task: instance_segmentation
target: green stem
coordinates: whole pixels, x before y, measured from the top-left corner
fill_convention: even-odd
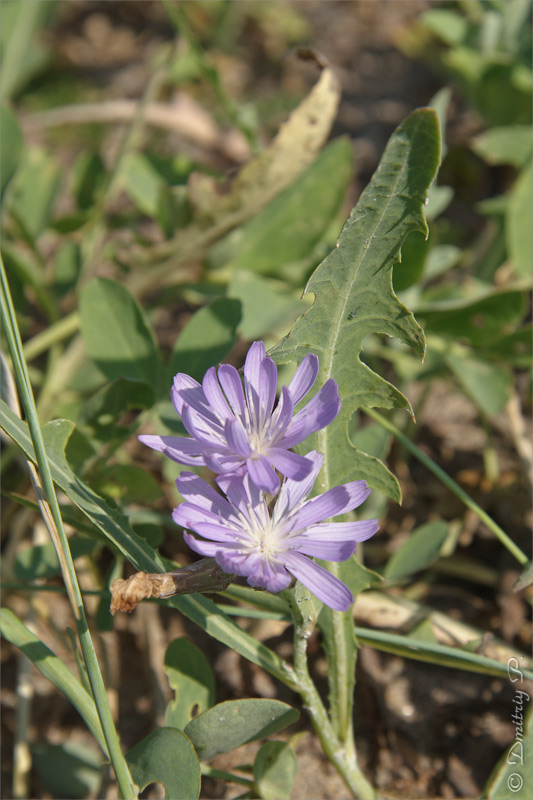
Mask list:
[[[118,786],[124,800],[133,800],[135,795],[130,775],[122,752],[88,626],[74,564],[66,535],[46,453],[26,364],[14,309],[3,263],[0,257],[0,268],[2,288],[0,310],[6,338],[13,362],[18,388],[28,424],[40,473],[40,479],[35,469],[30,471],[36,490],[40,495],[42,482],[42,495],[38,501],[55,545],[76,624],[79,639],[92,691],[110,758],[116,775]]]
[[[355,748],[351,739],[347,744],[340,742],[334,731],[323,703],[308,670],[307,645],[310,634],[308,616],[303,616],[293,591],[287,590],[282,594],[289,605],[294,623],[294,671],[297,683],[297,690],[301,697],[326,756],[337,771],[354,797],[360,800],[376,800],[378,795],[357,764]]]
[[[469,508],[475,512],[478,517],[493,533],[523,567],[530,563],[527,556],[512,540],[498,524],[439,466],[407,437],[389,420],[373,409],[364,407],[363,411],[389,432],[413,455],[422,463]]]

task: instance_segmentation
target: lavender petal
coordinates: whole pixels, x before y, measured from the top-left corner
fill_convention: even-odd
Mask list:
[[[258,488],[273,494],[277,492],[280,486],[280,482],[274,470],[263,455],[255,459],[249,458],[246,461],[247,468],[251,479]]]
[[[319,599],[326,605],[335,610],[344,611],[348,610],[354,601],[352,593],[340,580],[325,569],[308,558],[295,552],[285,554],[284,559],[286,568]]]
[[[313,354],[307,354],[298,367],[288,387],[289,392],[294,406],[309,392],[315,381],[318,373],[319,363],[317,356]]]

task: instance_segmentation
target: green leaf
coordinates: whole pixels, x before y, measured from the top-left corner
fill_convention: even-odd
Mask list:
[[[145,541],[132,530],[126,517],[110,508],[107,503],[74,474],[65,460],[64,451],[66,442],[73,429],[73,423],[62,420],[48,423],[43,430],[50,467],[54,482],[104,535],[110,544],[117,548],[137,569],[147,572],[162,572],[168,570],[168,565],[156,551],[149,547]],[[217,608],[213,601],[199,594],[173,597],[168,602],[213,637],[252,662],[257,664],[284,682],[290,682],[290,676],[279,656],[245,632]],[[35,464],[35,457],[27,426],[7,406],[4,402],[0,400],[0,426],[21,449],[26,457]]]
[[[201,777],[200,765],[192,744],[184,733],[174,728],[160,728],[147,736],[125,755],[133,780],[139,787],[141,791],[149,784],[153,782],[161,783],[165,790],[165,796],[170,800],[194,800],[200,796]]]
[[[97,796],[101,784],[104,764],[101,754],[84,744],[67,741],[61,744],[53,744],[45,742],[38,742],[30,746],[33,765],[45,789],[57,800],[84,800],[84,798]]]
[[[118,378],[95,392],[84,405],[79,415],[79,422],[91,428],[92,435],[102,441],[108,441],[123,431],[128,436],[133,426],[118,425],[119,420],[127,411],[152,408],[155,398],[154,388],[146,383],[125,378]]]
[[[523,688],[522,681],[514,683],[514,696],[510,707],[515,737],[490,776],[481,796],[484,800],[508,800],[512,798],[519,800],[529,800],[533,783],[533,714],[531,708],[530,697]]]
[[[494,343],[488,348],[480,350],[484,358],[499,360],[510,365],[527,369],[531,367],[533,352],[533,325],[530,323],[520,327],[518,330]]]
[[[54,686],[67,697],[80,714],[103,751],[107,754],[107,749],[101,726],[93,699],[81,684],[72,674],[59,658],[8,609],[2,608],[0,612],[0,630],[3,637],[17,647]]]
[[[384,652],[388,652],[418,661],[484,674],[507,678],[509,667],[507,661],[503,662],[460,648],[447,646],[419,640],[411,637],[356,626],[355,631],[358,640],[362,643]],[[523,669],[523,675],[529,680],[533,679],[533,671]]]
[[[264,800],[289,800],[297,773],[297,759],[293,749],[288,743],[277,741],[268,741],[260,748],[254,761],[253,770],[254,781],[260,796]]]
[[[148,158],[141,153],[131,153],[127,157],[121,171],[121,175],[126,191],[141,212],[153,218],[157,218],[159,203],[160,190],[166,185],[161,175],[151,163]]]
[[[81,331],[89,355],[108,379],[112,380],[123,377],[142,381],[156,387],[160,374],[160,359],[153,332],[147,321],[141,308],[126,288],[111,279],[103,278],[95,278],[84,287],[80,297]]]
[[[57,249],[54,260],[54,289],[57,295],[63,297],[68,291],[74,287],[78,279],[81,268],[81,253],[79,245],[70,241],[63,241],[61,245]]]
[[[45,151],[34,147],[26,153],[19,166],[14,180],[10,206],[11,212],[21,226],[31,242],[35,241],[48,225],[53,205],[61,184],[61,173],[58,163]]]
[[[99,192],[103,187],[106,175],[106,168],[102,159],[98,153],[90,152],[83,152],[75,163],[73,171],[73,190],[76,201],[79,208],[85,211],[90,209],[95,204]]]
[[[244,339],[252,340],[257,339],[283,326],[288,327],[302,311],[302,301],[288,291],[286,284],[251,273],[243,270],[234,272],[228,287],[228,295],[239,299],[242,304],[242,320],[239,326],[239,332]]]
[[[384,577],[391,581],[404,579],[425,568],[438,558],[449,533],[449,525],[442,521],[434,521],[421,526],[415,530],[403,544],[391,557],[387,563],[384,572]]]
[[[0,110],[0,197],[3,197],[5,190],[16,171],[19,161],[23,146],[23,136],[17,118],[10,109],[3,106]]]
[[[179,638],[171,642],[167,648],[165,655],[164,668],[171,686],[175,693],[175,699],[168,704],[165,715],[165,725],[183,730],[186,726],[196,715],[205,711],[213,705],[215,693],[214,677],[209,664],[202,651],[186,638]]]
[[[461,299],[421,306],[417,310],[417,315],[424,324],[426,333],[435,332],[456,339],[466,340],[476,346],[486,347],[499,341],[502,337],[512,333],[526,312],[527,299],[524,292],[510,290],[494,292],[488,296],[474,301]]]
[[[446,362],[465,391],[482,411],[488,415],[496,415],[501,411],[509,399],[509,395],[513,382],[512,376],[506,366],[495,365],[455,351],[445,356]]]
[[[309,255],[339,209],[352,174],[352,147],[347,139],[337,139],[325,148],[310,167],[287,189],[243,227],[233,232],[212,249],[210,256],[217,263],[229,261],[226,265],[227,270],[245,270],[279,276],[285,264],[298,261]]]
[[[24,548],[17,556],[14,565],[14,573],[17,579],[25,581],[32,581],[38,578],[47,578],[59,574],[60,570],[59,564],[53,542],[48,542],[43,545],[36,545]],[[92,552],[95,547],[95,540],[88,537],[75,535],[69,538],[69,544],[73,559],[75,559]]]
[[[518,275],[531,278],[531,266],[533,262],[533,240],[531,234],[531,220],[533,216],[533,161],[530,161],[529,165],[523,169],[511,191],[506,213],[506,238],[509,255],[515,270]]]
[[[517,167],[523,167],[532,156],[533,143],[530,125],[511,125],[490,129],[474,138],[471,145],[475,153],[491,165],[510,164]]]
[[[463,41],[466,35],[468,28],[468,21],[462,16],[454,11],[443,9],[432,9],[421,14],[421,22],[433,33],[449,45],[457,45]]]
[[[164,495],[163,491],[157,480],[143,469],[133,464],[109,464],[98,471],[93,483],[95,490],[122,505],[127,505],[134,503],[150,507]]]
[[[0,96],[3,101],[12,98],[27,84],[29,80],[45,66],[49,57],[48,50],[35,34],[48,20],[54,12],[55,2],[37,3],[30,0],[18,0],[18,2],[4,2],[0,4],[2,65],[0,87]]]
[[[439,126],[435,111],[421,108],[406,119],[391,138],[377,171],[344,226],[336,248],[314,272],[306,288],[315,295],[315,303],[295,324],[291,333],[271,352],[277,362],[300,361],[311,351],[320,358],[320,373],[317,388],[332,376],[338,382],[342,407],[336,420],[305,443],[308,450],[312,446],[325,454],[320,490],[356,479],[363,478],[395,499],[399,498],[399,489],[386,470],[350,445],[347,430],[352,413],[359,407],[409,408],[409,403],[401,392],[362,363],[359,357],[365,338],[373,332],[394,336],[424,355],[424,335],[411,313],[399,302],[392,289],[392,270],[399,257],[400,248],[410,231],[427,231],[422,209],[428,188],[435,175],[439,160]]]
[[[168,379],[170,383],[177,372],[184,372],[201,381],[208,368],[219,364],[232,348],[236,340],[236,330],[241,318],[241,304],[238,300],[229,298],[220,298],[197,311],[182,330],[174,346],[167,369]]]
[[[190,738],[201,760],[209,760],[222,753],[226,753],[246,743],[271,736],[293,723],[299,718],[299,712],[290,706],[277,700],[263,699],[245,699],[220,703],[196,717],[185,727],[185,732]]]

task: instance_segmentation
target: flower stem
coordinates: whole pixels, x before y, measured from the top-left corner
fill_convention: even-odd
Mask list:
[[[311,633],[308,616],[302,613],[301,606],[292,590],[287,590],[282,593],[289,605],[294,623],[294,671],[296,679],[296,688],[310,717],[312,724],[326,756],[337,771],[354,797],[359,800],[377,800],[378,794],[358,766],[355,748],[352,737],[348,737],[347,746],[340,742],[334,731],[324,705],[309,673],[307,657],[307,643]]]
[[[526,554],[520,549],[497,523],[440,467],[428,456],[421,450],[390,421],[372,408],[364,408],[363,411],[389,432],[413,455],[422,463],[468,507],[475,512],[478,517],[493,533],[522,566],[529,565],[529,560]]]

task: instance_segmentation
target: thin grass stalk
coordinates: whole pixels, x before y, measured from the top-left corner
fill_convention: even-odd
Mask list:
[[[0,258],[2,292],[0,310],[6,338],[13,362],[14,371],[22,403],[26,416],[42,481],[42,494],[41,498],[41,482],[34,468],[29,470],[36,486],[39,502],[56,550],[75,621],[79,639],[96,707],[121,795],[126,800],[134,800],[135,794],[131,777],[122,752],[86,618],[81,594],[52,479],[28,373],[15,314],[3,262]]]
[[[452,478],[415,444],[398,428],[390,421],[372,408],[362,408],[365,413],[389,432],[413,455],[422,463],[471,510],[475,513],[478,517],[492,532],[522,566],[527,566],[530,562],[527,556],[504,531]]]

